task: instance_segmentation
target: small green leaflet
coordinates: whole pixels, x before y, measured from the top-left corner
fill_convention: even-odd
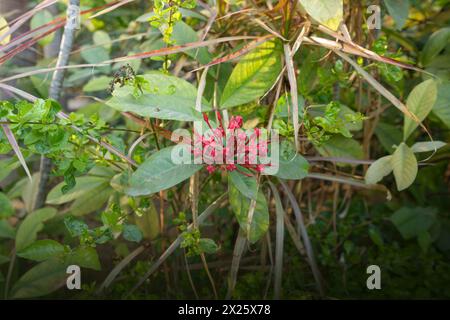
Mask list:
[[[229,108],[251,102],[263,96],[273,85],[281,71],[282,66],[280,57],[281,52],[277,41],[266,41],[244,56],[234,69],[224,89],[220,102],[221,108]]]
[[[139,243],[142,240],[143,236],[139,228],[135,225],[126,224],[123,228],[123,236],[126,240]]]

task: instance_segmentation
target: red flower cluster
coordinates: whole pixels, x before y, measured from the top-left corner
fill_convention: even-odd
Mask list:
[[[229,171],[237,171],[247,176],[252,176],[250,173],[241,171],[236,164],[255,172],[262,172],[266,165],[257,163],[257,156],[267,156],[268,149],[267,145],[268,141],[259,141],[261,136],[261,129],[255,128],[249,137],[242,129],[243,121],[242,116],[233,116],[230,120],[226,131],[225,130],[220,112],[216,112],[217,118],[219,122],[219,127],[213,128],[206,113],[203,114],[204,119],[210,130],[208,135],[204,135],[194,132],[195,136],[193,152],[195,157],[203,157],[203,160],[208,164],[206,168],[211,175],[217,169]]]

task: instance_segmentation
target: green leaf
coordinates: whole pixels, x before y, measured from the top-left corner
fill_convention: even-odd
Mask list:
[[[31,20],[30,25],[30,29],[34,29],[43,25],[53,20],[53,17],[50,11],[46,10],[38,10],[40,11],[36,12]],[[54,33],[52,33],[47,36],[39,40],[38,42],[41,46],[45,46],[49,44],[53,41],[54,37]]]
[[[43,296],[55,291],[65,284],[67,275],[66,272],[66,266],[60,259],[53,258],[40,263],[25,273],[15,284],[11,291],[12,298],[17,299],[31,298]]]
[[[90,92],[101,91],[106,90],[109,86],[111,79],[107,76],[99,76],[101,77],[97,77],[93,78],[87,83],[83,86],[83,91],[86,92]]]
[[[44,240],[38,240],[32,244],[23,249],[17,253],[18,256],[27,259],[38,261],[43,261],[56,256],[63,254],[65,251],[63,245],[53,240],[48,239]]]
[[[420,122],[421,122],[425,119],[432,109],[436,101],[437,97],[437,87],[436,83],[433,79],[429,79],[416,86],[409,95],[406,103],[408,110],[417,116]],[[406,140],[418,125],[415,121],[408,117],[405,117],[404,126],[404,140]]]
[[[111,39],[107,32],[106,32],[102,30],[97,30],[99,31],[94,32],[93,37],[93,41],[95,45],[100,46],[104,48],[108,51],[110,51],[111,47]]]
[[[327,157],[345,158],[358,159],[363,159],[363,153],[362,146],[355,140],[350,138],[346,138],[340,135],[335,135],[327,141],[321,145],[315,147],[321,155]],[[347,164],[337,163],[341,166],[345,166]]]
[[[449,104],[450,98],[450,82],[446,82],[441,84],[438,86],[438,93],[437,100],[434,105],[433,108],[432,112],[448,127],[446,128],[450,128],[450,108]]]
[[[447,47],[450,42],[450,27],[446,27],[439,30],[433,33],[429,38],[425,45],[421,55],[421,61],[424,66],[427,66],[432,63],[441,52]]]
[[[176,45],[182,45],[188,43],[199,41],[199,38],[196,32],[188,25],[182,21],[178,21],[173,27],[172,38],[175,42]],[[193,58],[197,60],[202,64],[208,64],[211,60],[211,55],[208,51],[206,47],[185,51],[184,53]]]
[[[280,156],[279,161],[279,167],[278,172],[274,175],[280,178],[288,180],[299,180],[303,179],[307,176],[309,169],[309,164],[307,160],[303,156],[299,154],[295,154],[291,159],[286,159]]]
[[[409,9],[410,5],[409,0],[384,0],[384,2],[388,10],[390,16],[392,16],[395,22],[397,30],[398,29],[402,29],[406,22],[408,18],[409,14]]]
[[[254,101],[264,95],[273,85],[278,76],[281,71],[281,53],[277,41],[267,41],[260,45],[242,58],[240,62],[235,67],[224,89],[220,102],[221,108],[228,108]]]
[[[176,152],[177,150],[189,155],[189,161],[191,158],[190,153],[185,146],[179,145],[178,146],[165,148],[157,152],[148,158],[133,174],[130,181],[130,187],[125,191],[132,196],[146,195],[158,192],[170,188],[179,183],[187,179],[203,167],[202,165],[192,164],[177,164],[172,161],[172,151]]]
[[[365,182],[370,185],[375,184],[382,180],[382,179],[393,171],[392,162],[392,156],[386,156],[377,160],[373,163],[370,166],[366,173],[365,178]]]
[[[126,224],[123,229],[123,236],[126,240],[139,243],[142,240],[143,236],[140,230],[136,225]]]
[[[7,220],[0,220],[0,238],[5,238],[14,239],[15,237],[15,231],[13,227],[11,226]]]
[[[269,225],[269,215],[267,203],[265,198],[262,192],[259,192],[258,195],[255,210],[254,212],[250,229],[250,234],[248,237],[251,243],[255,243],[267,232]],[[230,204],[232,209],[236,216],[241,228],[246,232],[248,231],[247,224],[248,216],[250,204],[251,200],[246,197],[235,187],[231,184],[229,185],[230,199]]]
[[[26,217],[20,225],[17,231],[16,238],[16,248],[17,252],[19,252],[31,244],[36,241],[37,233],[42,230],[44,226],[42,223],[52,218],[56,215],[56,210],[53,208],[44,208],[33,212],[26,216]]]
[[[89,228],[87,224],[81,220],[77,219],[72,216],[66,216],[64,219],[64,223],[67,229],[73,238],[74,237],[78,237],[85,233]]]
[[[411,148],[411,150],[415,153],[429,152],[440,149],[441,148],[447,145],[445,144],[447,143],[440,141],[430,141],[428,142],[418,142],[414,144]]]
[[[132,96],[135,88],[130,85],[116,88],[113,93],[113,97],[105,103],[109,106],[121,112],[131,112],[141,116],[162,119],[184,121],[194,121],[203,119],[202,114],[195,110],[197,91],[195,87],[185,80],[158,72],[152,72],[141,76],[148,82],[148,88],[142,88],[144,93],[138,97]],[[205,102],[203,108],[209,108]]]
[[[423,232],[429,230],[436,221],[436,210],[433,208],[425,208],[417,207],[413,208],[403,207],[396,211],[390,218],[404,239],[408,240],[419,236]]]
[[[313,19],[319,23],[324,25],[333,30],[337,30],[340,24],[343,20],[343,0],[326,0],[328,1],[320,0],[300,0],[300,3],[304,9]]]
[[[104,183],[87,193],[75,200],[70,207],[70,213],[75,216],[81,216],[98,210],[104,207],[105,204],[114,192],[113,188],[107,183]]]
[[[103,62],[109,60],[110,56],[109,55],[108,50],[102,47],[95,47],[83,46],[81,49],[81,55],[85,61],[91,64],[94,64]],[[103,66],[100,68],[104,68]]]
[[[232,171],[228,173],[229,179],[229,183],[232,183],[242,194],[248,198],[257,200],[257,182],[255,177],[253,176],[250,177],[236,171]],[[250,172],[242,167],[239,167],[239,170],[247,173]]]
[[[101,266],[97,252],[94,247],[79,247],[69,254],[66,259],[66,265],[77,265],[81,267],[92,269],[97,271],[101,270]]]
[[[87,176],[83,177],[76,178],[76,184],[74,188],[63,194],[62,188],[65,184],[64,182],[60,183],[51,190],[47,197],[46,203],[53,205],[58,205],[70,202],[79,198],[85,195],[85,194],[92,193],[94,189],[96,189],[104,184],[108,184],[109,180],[107,177]]]
[[[217,252],[219,248],[217,244],[214,241],[214,240],[206,238],[200,238],[198,243],[200,251],[209,254],[213,254]]]
[[[396,150],[393,155],[392,160],[392,164],[394,175],[398,190],[401,191],[409,187],[414,181],[417,175],[418,170],[418,166],[416,158],[413,152],[405,143],[401,143]]]
[[[0,219],[4,219],[9,217],[13,215],[14,214],[14,210],[11,204],[9,199],[4,193],[0,192]]]

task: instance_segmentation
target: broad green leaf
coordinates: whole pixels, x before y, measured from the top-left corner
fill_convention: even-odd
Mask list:
[[[290,159],[286,159],[280,156],[279,163],[279,167],[278,172],[274,175],[280,178],[288,180],[299,180],[303,179],[307,176],[309,169],[309,164],[307,160],[300,154],[296,154]]]
[[[242,194],[248,198],[257,200],[257,184],[256,177],[252,176],[247,176],[237,171],[231,171],[228,175],[229,179],[229,183],[232,183]],[[239,167],[239,170],[248,173],[248,171],[241,167]]]
[[[345,158],[358,159],[363,159],[363,153],[362,146],[355,140],[350,138],[346,138],[340,135],[335,135],[327,141],[320,146],[316,146],[316,148],[321,155],[327,157]],[[341,166],[347,165],[342,163],[337,164]]]
[[[31,298],[43,296],[55,291],[61,287],[66,283],[67,274],[66,273],[66,266],[60,259],[53,258],[40,263],[29,270],[16,282],[11,291],[11,297],[14,299],[18,299]]]
[[[450,42],[450,27],[446,27],[439,30],[433,33],[429,38],[423,49],[421,56],[421,61],[424,66],[427,66],[432,63],[441,52],[447,47]]]
[[[393,171],[392,162],[392,156],[386,156],[377,160],[373,163],[371,165],[367,171],[365,177],[365,182],[370,185],[375,184],[382,180],[382,179]]]
[[[418,142],[414,144],[411,148],[414,153],[429,152],[440,149],[441,148],[447,145],[445,143],[441,141],[430,141],[428,142]]]
[[[81,55],[85,61],[91,64],[94,64],[103,62],[109,60],[110,56],[109,55],[108,50],[102,47],[93,47],[85,46],[81,48]],[[102,65],[101,69],[105,68]],[[108,68],[110,68],[109,65]]]
[[[432,112],[448,127],[446,128],[450,128],[450,102],[449,104],[450,98],[450,82],[446,82],[441,84],[438,86],[438,94],[436,103],[434,104]]]
[[[169,188],[187,179],[203,167],[203,165],[191,164],[177,164],[172,161],[172,151],[181,147],[180,152],[190,155],[190,152],[185,148],[181,146],[163,148],[145,160],[132,175],[130,182],[130,186],[127,190],[127,193],[132,196],[146,195],[158,192]]]
[[[406,105],[409,111],[416,115],[421,122],[425,119],[432,109],[436,101],[437,95],[437,87],[436,83],[433,79],[429,79],[416,86],[412,91],[408,97]],[[404,128],[404,140],[406,140],[418,125],[415,121],[408,117],[405,117]]]
[[[31,244],[36,241],[37,234],[44,227],[43,222],[44,222],[52,218],[56,215],[56,210],[53,208],[43,208],[28,214],[19,227],[17,231],[16,238],[16,248],[17,252],[19,252]]]
[[[9,199],[4,193],[0,192],[0,219],[4,219],[9,217],[14,214],[14,210]]]
[[[319,23],[324,25],[333,30],[337,30],[340,24],[343,20],[343,0],[300,0],[300,4],[313,19]]]
[[[92,79],[87,83],[83,86],[83,91],[86,92],[90,92],[101,91],[106,90],[109,86],[111,79],[110,77],[106,76],[99,76],[101,77],[96,77]]]
[[[259,192],[256,204],[256,207],[254,212],[250,229],[250,234],[248,237],[251,243],[255,243],[267,232],[269,225],[269,214],[266,200],[262,192]],[[248,231],[247,224],[248,216],[251,199],[245,197],[232,183],[229,187],[230,206],[235,214],[240,226],[244,231]]]
[[[188,43],[199,41],[199,38],[196,32],[188,25],[182,21],[178,21],[173,28],[172,39],[175,40],[175,45],[182,45]],[[202,64],[208,64],[211,60],[211,55],[208,51],[206,47],[185,51],[184,53],[197,60]]]
[[[417,207],[413,208],[403,207],[396,211],[390,218],[404,239],[411,239],[420,235],[423,231],[427,231],[434,224],[436,220],[436,213],[435,209],[431,208],[425,208]]]
[[[394,175],[398,190],[401,191],[409,187],[414,181],[417,175],[418,170],[418,166],[416,158],[413,152],[405,143],[401,143],[395,151],[391,159]]]
[[[97,271],[101,270],[101,266],[97,252],[95,248],[91,247],[78,247],[66,257],[66,265],[77,265],[81,267],[92,269]]]
[[[3,16],[0,16],[0,37],[9,31],[11,29],[8,27],[8,23],[6,20]],[[11,35],[7,35],[1,42],[0,40],[0,45],[4,45],[8,44],[11,38]]]
[[[123,236],[126,240],[139,243],[142,240],[143,236],[140,230],[136,225],[126,224],[123,228]]]
[[[37,172],[32,175],[32,179],[27,179],[26,183],[24,186],[21,196],[25,204],[25,208],[28,213],[32,212],[34,206],[35,196],[38,191],[39,185],[40,174],[41,173]]]
[[[397,30],[398,29],[402,29],[405,24],[409,15],[409,9],[410,5],[409,0],[384,0],[384,2],[388,10],[390,16],[392,16],[395,22]]]
[[[277,41],[267,41],[262,44],[243,57],[233,70],[221,97],[220,104],[221,108],[229,108],[251,102],[261,97],[272,87],[280,72],[282,67],[280,57],[281,53]]]
[[[79,198],[85,195],[85,194],[92,193],[93,190],[105,184],[108,184],[109,180],[105,177],[89,176],[82,177],[76,178],[76,183],[75,187],[64,194],[62,192],[62,186],[64,186],[64,182],[60,183],[52,189],[47,197],[46,204],[58,205],[70,202]]]
[[[53,20],[53,16],[50,11],[43,9],[45,10],[40,10],[34,14],[33,18],[31,19],[30,26],[31,29],[34,29],[43,25]],[[54,35],[54,33],[52,33],[47,36],[39,40],[38,42],[41,46],[45,46],[49,44],[53,41]]]
[[[108,200],[114,191],[110,184],[106,182],[93,189],[90,190],[90,192],[86,193],[75,200],[70,207],[70,214],[77,216],[81,216],[93,212],[102,208]]]
[[[13,227],[11,226],[7,220],[0,220],[0,238],[4,238],[13,239],[15,238],[15,231]]]
[[[17,253],[18,256],[27,259],[38,261],[43,261],[56,256],[63,254],[65,251],[63,245],[56,241],[49,239],[44,240],[38,240],[32,244],[23,249]]]
[[[94,32],[93,37],[93,41],[95,45],[100,46],[104,48],[109,52],[111,48],[111,39],[107,32],[106,32],[102,30],[97,30],[99,31]]]
[[[197,91],[195,87],[185,80],[158,72],[151,72],[142,76],[148,83],[148,88],[143,88],[143,93],[138,97],[132,96],[135,88],[130,85],[116,88],[113,93],[113,97],[107,101],[107,105],[121,112],[131,112],[144,117],[148,117],[171,120],[186,121],[194,121],[203,119],[201,113],[195,110]],[[208,105],[204,104],[205,110]]]

